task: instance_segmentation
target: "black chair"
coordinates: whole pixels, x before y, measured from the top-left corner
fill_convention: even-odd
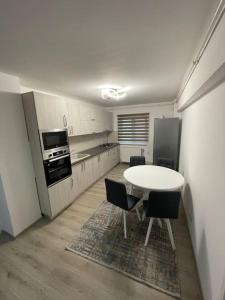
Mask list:
[[[145,159],[145,157],[143,156],[131,156],[130,159],[130,167],[141,165],[145,165],[146,164]]]
[[[172,247],[175,251],[176,248],[175,245],[172,231],[171,226],[169,219],[176,219],[178,218],[179,206],[181,195],[182,194],[178,191],[166,192],[162,192],[152,191],[149,195],[149,199],[144,201],[143,202],[143,220],[145,216],[146,217],[150,217],[150,219],[146,237],[145,242],[145,246],[147,246],[151,230],[152,225],[155,218],[163,219],[165,222],[167,226]]]
[[[146,164],[145,157],[143,156],[131,156],[130,159],[130,167],[141,165],[145,165]],[[133,186],[132,188],[131,184],[125,183],[128,190],[130,194],[133,193]],[[138,192],[140,192],[140,189],[136,188],[134,189]]]
[[[111,180],[106,178],[105,181],[106,191],[107,201],[116,206],[121,208],[123,212],[124,231],[124,235],[125,239],[127,238],[126,217],[126,212],[132,210],[134,207],[135,208],[137,213],[139,221],[140,217],[139,212],[137,207],[136,209],[135,207],[136,205],[139,201],[140,199],[132,195],[127,194],[125,184]],[[108,218],[107,226],[109,225],[111,217],[112,211],[112,209]]]
[[[156,162],[156,165],[159,166],[165,167],[167,168],[174,169],[174,161],[172,159],[164,158],[158,158]]]

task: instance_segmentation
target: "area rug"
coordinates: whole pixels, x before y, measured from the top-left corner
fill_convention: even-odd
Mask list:
[[[178,271],[176,252],[172,249],[165,224],[161,229],[156,221],[153,225],[147,248],[144,245],[145,238],[147,231],[149,219],[143,222],[139,222],[135,212],[129,212],[127,215],[127,232],[128,238],[124,240],[123,223],[122,214],[120,208],[114,207],[110,225],[106,226],[109,214],[112,207],[109,202],[103,202],[86,223],[82,226],[79,237],[75,238],[65,249],[82,256],[90,260],[121,273],[141,283],[163,292],[176,298],[180,299],[180,285]]]

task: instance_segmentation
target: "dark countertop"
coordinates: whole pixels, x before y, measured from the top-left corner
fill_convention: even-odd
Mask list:
[[[99,146],[92,148],[87,149],[77,153],[82,154],[88,154],[90,155],[77,161],[73,161],[72,156],[71,154],[71,164],[74,165],[79,163],[90,158],[100,154],[115,147],[119,145],[119,143],[111,143],[110,146],[105,147],[101,146]]]

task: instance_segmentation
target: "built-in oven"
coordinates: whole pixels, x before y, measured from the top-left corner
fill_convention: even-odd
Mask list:
[[[68,136],[67,129],[56,129],[52,130],[40,130],[40,138],[43,156],[44,160],[52,158],[66,153],[65,148],[69,147],[68,142]]]
[[[70,176],[71,176],[72,172],[68,139],[67,129],[56,129],[51,131],[47,130],[40,130],[40,138],[42,150],[43,157],[43,161],[45,173],[46,181],[48,187]]]
[[[44,165],[46,181],[48,187],[70,176],[71,176],[72,172],[70,156],[70,154],[66,154],[66,155],[59,156],[51,159],[45,160],[44,161]]]

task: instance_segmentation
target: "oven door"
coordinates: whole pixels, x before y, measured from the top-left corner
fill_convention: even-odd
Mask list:
[[[44,164],[45,174],[47,186],[50,186],[70,176],[71,176],[72,172],[70,156],[69,154],[67,155],[56,158],[44,161]]]
[[[67,130],[54,130],[52,131],[42,131],[40,132],[41,136],[42,148],[43,152],[57,148],[64,147],[68,145],[68,139]]]

